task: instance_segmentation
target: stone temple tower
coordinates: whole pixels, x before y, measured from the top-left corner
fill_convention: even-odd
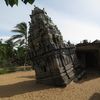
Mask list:
[[[31,60],[36,73],[36,77],[37,81],[38,82],[50,85],[60,86],[64,86],[70,82],[75,76],[75,68],[79,67],[78,66],[78,62],[75,53],[75,49],[74,45],[70,44],[68,44],[64,43],[63,38],[60,31],[58,30],[57,26],[53,23],[51,19],[44,10],[44,9],[42,10],[37,7],[35,7],[30,16],[31,19],[29,33],[29,46],[31,54]]]

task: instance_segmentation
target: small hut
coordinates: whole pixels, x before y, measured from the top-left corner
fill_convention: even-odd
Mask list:
[[[63,38],[60,31],[58,30],[57,26],[53,23],[51,19],[44,10],[44,9],[42,10],[37,7],[35,7],[30,16],[31,20],[30,24],[29,37],[29,44],[31,55],[31,60],[33,64],[34,70],[35,68],[37,82],[38,82],[46,84],[59,86],[63,86],[67,84],[72,80],[73,80],[76,74],[75,73],[75,69],[76,67],[76,70],[79,65],[78,61],[76,57],[75,50],[75,46],[71,44],[68,44],[64,43]]]

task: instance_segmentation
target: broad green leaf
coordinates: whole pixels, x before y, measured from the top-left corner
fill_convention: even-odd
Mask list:
[[[36,0],[29,0],[27,1],[31,4],[34,4],[32,3]]]
[[[16,5],[18,5],[18,0],[15,0]]]
[[[5,0],[6,5],[8,6],[9,4],[9,0]]]
[[[5,2],[8,7],[9,4],[12,8],[16,3],[17,6],[19,1],[17,0],[5,0]],[[28,4],[26,3],[34,4],[32,3],[36,0],[21,0],[23,3]]]
[[[12,8],[15,3],[15,0],[9,0],[9,3]]]

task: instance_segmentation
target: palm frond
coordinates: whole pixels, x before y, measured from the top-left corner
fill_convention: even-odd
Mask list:
[[[25,44],[25,40],[23,38],[20,42],[20,46],[23,46],[21,45]]]
[[[24,31],[22,30],[14,29],[16,30],[12,30],[12,32],[19,33],[20,33],[20,35],[24,36],[23,32],[24,34]]]
[[[17,39],[19,40],[14,41],[14,44],[20,44],[21,40],[22,39]]]
[[[15,43],[19,43],[19,45],[23,45],[21,44],[25,45],[23,44],[27,45],[27,43],[24,43],[28,41],[27,28],[27,24],[24,22],[22,22],[16,25],[14,30],[11,31],[13,32],[20,33],[17,35],[15,35],[10,38],[10,40],[16,40]]]
[[[24,36],[20,35],[14,35],[8,40],[11,41],[12,41],[18,38],[22,38]]]
[[[25,35],[27,34],[27,24],[25,22],[21,22],[23,23],[20,23],[15,26],[16,30],[23,32],[21,33]]]

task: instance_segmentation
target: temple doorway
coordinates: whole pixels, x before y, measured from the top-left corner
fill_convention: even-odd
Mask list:
[[[83,51],[79,51],[77,52],[78,58],[80,62],[82,67],[87,71],[90,72],[90,71],[94,71],[98,70],[99,66],[99,59],[98,61],[99,57],[98,54],[99,56],[99,54],[97,50],[85,50]]]

